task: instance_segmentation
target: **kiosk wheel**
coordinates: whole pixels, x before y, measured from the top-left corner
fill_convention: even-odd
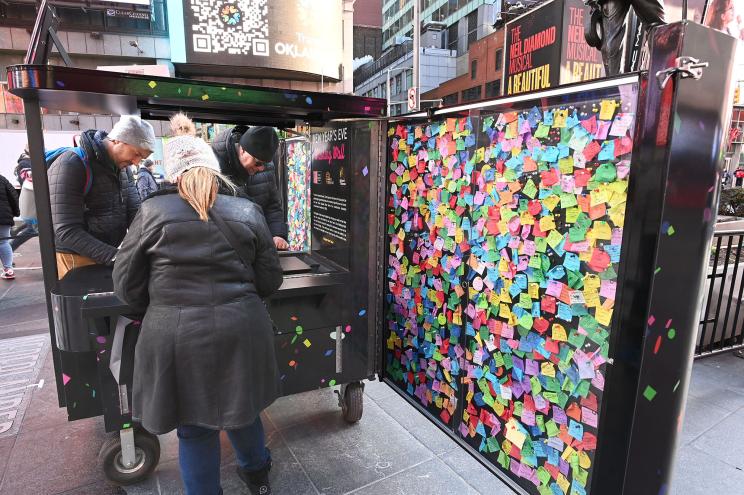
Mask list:
[[[128,468],[124,460],[122,445],[122,437],[125,433],[117,434],[110,438],[102,445],[99,455],[99,462],[107,479],[121,485],[127,485],[139,482],[147,478],[158,464],[160,456],[160,442],[156,436],[138,427],[130,433],[134,440],[134,462]]]
[[[343,388],[342,397],[340,397],[340,403],[344,420],[349,423],[355,423],[359,421],[363,414],[363,395],[364,387],[362,383],[358,382],[353,382],[348,384]]]

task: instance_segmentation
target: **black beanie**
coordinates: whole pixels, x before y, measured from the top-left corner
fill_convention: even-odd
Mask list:
[[[271,162],[278,147],[279,143],[277,135],[274,128],[265,126],[256,126],[248,129],[242,136],[239,141],[242,149],[260,161],[265,162]]]

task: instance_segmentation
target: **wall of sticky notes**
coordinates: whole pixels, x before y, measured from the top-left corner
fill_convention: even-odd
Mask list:
[[[389,129],[387,224],[386,315],[388,328],[385,373],[390,380],[530,494],[589,494],[612,331],[613,311],[617,288],[636,111],[636,85],[630,85],[579,98],[530,101],[501,110],[497,107],[435,122],[393,124]]]
[[[310,247],[310,212],[309,208],[310,182],[310,143],[304,139],[292,139],[286,141],[287,151],[287,220],[289,249],[293,251],[307,251]]]

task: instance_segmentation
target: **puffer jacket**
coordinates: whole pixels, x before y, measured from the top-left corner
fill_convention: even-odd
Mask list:
[[[0,225],[14,225],[14,218],[20,215],[18,199],[15,189],[4,176],[0,175]]]
[[[152,173],[145,166],[140,166],[138,170],[138,174],[136,182],[136,185],[141,201],[143,201],[151,194],[158,190],[159,187]]]
[[[104,131],[89,130],[82,134],[80,145],[88,158],[92,179],[92,186],[88,193],[84,194],[86,175],[85,167],[81,159],[72,151],[65,152],[53,162],[48,171],[51,208],[55,235],[56,251],[79,254],[91,258],[100,264],[110,264],[115,255],[140,204],[139,196],[131,173],[128,169],[120,170],[109,156],[103,141],[107,135]]]
[[[174,187],[152,193],[142,206],[125,239],[114,266],[113,278],[116,295],[138,314],[144,314],[135,353],[133,393],[133,417],[152,433],[165,433],[181,425],[196,425],[214,429],[235,429],[252,423],[260,412],[280,396],[280,380],[275,355],[272,323],[261,298],[272,294],[282,283],[283,275],[276,249],[259,207],[247,199],[219,194],[211,212],[220,215],[247,253],[246,266],[213,221],[202,222],[192,207],[177,194]]]
[[[221,171],[237,184],[248,198],[262,208],[271,234],[276,237],[288,238],[288,230],[285,216],[275,178],[275,171],[273,163],[268,163],[264,170],[253,175],[248,174],[240,163],[235,146],[239,142],[240,138],[247,128],[243,126],[237,126],[231,129],[224,130],[215,137],[212,143],[212,147],[219,160]]]

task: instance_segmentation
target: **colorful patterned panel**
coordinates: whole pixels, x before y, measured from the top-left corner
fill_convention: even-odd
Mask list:
[[[524,107],[505,112],[415,126],[399,125],[390,129],[391,153],[388,229],[389,249],[387,309],[389,329],[387,375],[452,428],[486,458],[506,472],[531,494],[588,494],[596,447],[618,277],[635,117],[635,86],[629,86],[592,101]],[[455,418],[441,411],[460,397]]]
[[[288,237],[289,249],[293,251],[306,251],[310,249],[309,235],[310,223],[309,194],[310,166],[309,143],[304,140],[288,140],[287,145],[287,171]]]
[[[533,492],[544,494],[586,493],[596,445],[599,409],[609,348],[609,338],[616,290],[632,145],[633,108],[620,108],[619,98],[571,106],[558,106],[482,116],[473,185],[472,223],[467,335],[473,338],[468,340],[464,369],[465,403],[459,433]]]
[[[463,261],[470,249],[466,233],[470,227],[466,216],[474,158],[471,151],[476,141],[470,119],[450,119],[444,122],[420,126],[397,126],[389,130],[392,148],[389,169],[389,194],[387,231],[389,244],[389,261],[387,275],[387,319],[388,327],[386,373],[397,385],[450,426],[457,406],[459,393],[460,358],[463,354],[464,327],[463,323],[466,265]]]

